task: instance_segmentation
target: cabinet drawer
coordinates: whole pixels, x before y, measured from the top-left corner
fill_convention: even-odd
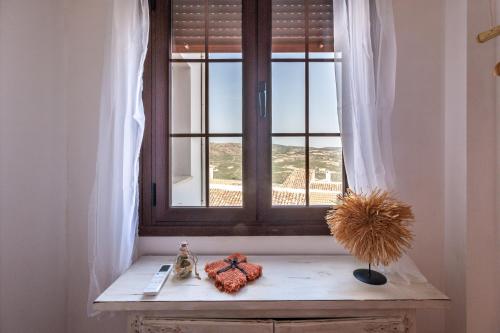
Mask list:
[[[190,320],[154,318],[143,318],[138,325],[135,332],[140,333],[273,333],[273,321],[244,320]]]
[[[379,318],[354,318],[340,319],[318,320],[290,321],[276,321],[274,333],[368,333],[404,333],[409,331],[405,320],[401,317],[387,317]]]

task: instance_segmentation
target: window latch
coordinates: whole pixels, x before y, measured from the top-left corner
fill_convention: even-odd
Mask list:
[[[259,81],[258,86],[258,97],[259,113],[262,118],[266,118],[267,116],[267,82],[265,81]]]

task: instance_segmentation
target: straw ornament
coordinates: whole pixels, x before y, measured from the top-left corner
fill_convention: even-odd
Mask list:
[[[332,234],[350,253],[363,262],[377,265],[381,264],[386,265],[399,259],[402,255],[411,245],[414,237],[409,227],[414,220],[411,206],[394,198],[391,193],[377,189],[368,194],[358,193],[349,190],[345,196],[338,196],[341,204],[327,213],[326,220]]]

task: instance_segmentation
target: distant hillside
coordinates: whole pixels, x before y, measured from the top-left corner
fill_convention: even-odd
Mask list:
[[[210,143],[210,156],[213,157],[232,156],[241,155],[242,145],[239,143]]]
[[[210,143],[210,165],[214,167],[214,178],[220,179],[241,180],[242,178],[241,172],[242,154],[241,144],[237,143]],[[272,144],[273,162],[273,183],[282,183],[287,176],[295,169],[303,169],[305,165],[305,148],[301,147]],[[310,148],[310,168],[316,172],[316,179],[323,179],[326,175],[326,171],[332,172],[332,181],[341,181],[342,177],[342,161],[341,163],[342,152],[341,148]]]
[[[214,178],[220,179],[237,180],[242,180],[242,174],[241,168],[242,162],[242,146],[238,143],[211,143],[209,149],[210,159],[209,164],[214,167]]]

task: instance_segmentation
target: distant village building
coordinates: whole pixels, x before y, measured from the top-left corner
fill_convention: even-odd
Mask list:
[[[305,190],[306,181],[304,169],[294,169],[286,178],[282,184],[273,184],[272,195],[272,199],[273,205],[306,205]],[[332,182],[333,172],[325,171],[325,179],[320,180],[316,179],[316,174],[314,170],[310,170],[309,183],[309,201],[311,205],[332,205],[337,203],[337,195],[342,193],[343,189],[342,182]],[[242,206],[242,188],[241,181],[214,179],[211,166],[210,171],[211,178],[210,183],[210,203],[214,206]]]

